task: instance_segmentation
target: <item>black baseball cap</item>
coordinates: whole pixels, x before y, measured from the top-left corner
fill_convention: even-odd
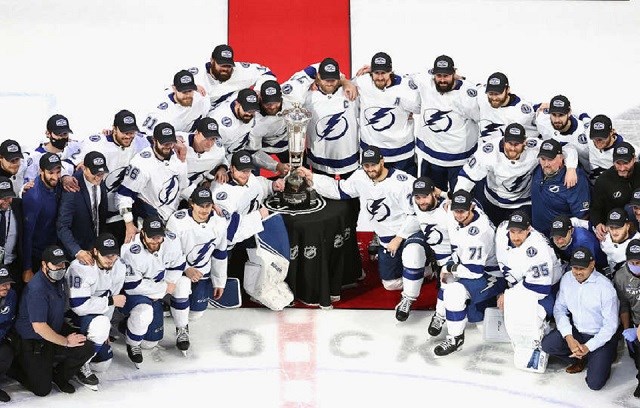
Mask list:
[[[425,176],[423,176],[416,179],[413,183],[413,189],[412,194],[415,195],[422,194],[427,195],[433,193],[435,189],[435,185],[431,179]]]
[[[171,142],[176,143],[177,139],[174,127],[170,124],[165,122],[161,122],[155,127],[153,132],[153,136],[156,141],[161,144],[169,143]]]
[[[10,197],[15,198],[16,196],[15,192],[13,188],[12,182],[10,178],[4,176],[0,176],[0,198],[5,198]]]
[[[633,160],[635,156],[635,150],[633,146],[629,143],[625,141],[626,142],[622,142],[614,148],[613,155],[612,153],[614,163],[620,161],[622,161],[626,163]]]
[[[589,266],[590,263],[594,260],[593,255],[589,249],[585,247],[581,246],[575,249],[572,253],[570,261],[570,266],[576,266],[585,268]]]
[[[245,150],[241,150],[236,152],[232,155],[231,165],[233,165],[236,169],[241,170],[251,169],[251,170],[255,169],[255,165],[251,153]]]
[[[485,93],[489,92],[502,93],[509,85],[508,79],[506,75],[500,72],[495,72],[489,76],[487,81]]]
[[[626,259],[627,261],[636,260],[640,260],[640,239],[632,239],[628,244],[626,251]]]
[[[624,226],[628,220],[626,211],[620,208],[614,208],[608,213],[606,223],[607,226],[620,227]]]
[[[197,131],[203,134],[204,138],[215,138],[220,136],[218,125],[216,120],[212,118],[206,117],[199,120],[197,126]]]
[[[433,65],[432,74],[454,74],[455,70],[454,63],[451,57],[445,55],[441,55],[436,58]]]
[[[195,83],[194,78],[192,73],[186,70],[181,70],[174,75],[173,84],[177,91],[180,92],[194,91],[198,89]]]
[[[630,200],[629,205],[634,206],[640,206],[640,188],[635,188],[637,189],[633,190],[632,195]]]
[[[6,266],[4,264],[0,265],[0,286],[1,284],[10,283],[15,283],[15,282],[10,275],[8,270]]]
[[[86,168],[88,168],[91,174],[95,175],[99,173],[108,173],[109,171],[106,164],[106,160],[105,156],[101,153],[96,151],[91,151],[85,155],[83,163]]]
[[[562,95],[556,95],[551,99],[548,110],[549,113],[554,113],[567,114],[571,111],[571,107],[570,102],[566,96]]]
[[[234,59],[234,55],[233,50],[230,46],[225,44],[222,44],[215,47],[212,53],[211,57],[217,64],[222,65],[228,65],[235,66]]]
[[[135,115],[131,112],[127,110],[120,110],[114,117],[114,121],[113,125],[118,128],[121,132],[125,133],[133,131],[140,131],[136,123],[136,119]]]
[[[66,133],[73,133],[69,126],[69,122],[67,118],[60,114],[55,114],[48,119],[46,126],[48,131],[57,135],[60,135]]]
[[[378,164],[383,158],[379,148],[375,146],[370,146],[363,151],[362,155],[361,164],[369,163],[372,164]]]
[[[386,72],[392,72],[392,62],[391,58],[387,53],[383,52],[378,52],[372,57],[370,67],[371,72],[381,71]]]
[[[549,159],[555,159],[557,155],[562,154],[562,148],[561,143],[554,139],[547,139],[541,144],[539,152],[537,157],[545,157]]]
[[[96,239],[95,243],[95,247],[99,253],[103,256],[114,255],[119,255],[120,251],[119,249],[118,242],[114,235],[110,233],[101,233]]]
[[[198,186],[192,193],[190,197],[191,202],[197,205],[212,204],[213,202],[213,197],[211,191],[207,188],[203,186]]]
[[[521,124],[517,123],[511,123],[505,128],[504,135],[504,142],[514,142],[523,143],[526,139],[526,132],[524,128]]]
[[[612,122],[610,118],[603,114],[599,114],[592,119],[590,123],[590,130],[589,137],[592,139],[600,138],[604,139],[608,137],[612,129]]]
[[[470,193],[464,190],[458,190],[453,193],[451,200],[450,208],[453,212],[453,210],[460,210],[469,211],[471,208],[473,199]]]
[[[160,236],[165,236],[165,226],[163,220],[157,215],[151,215],[144,219],[142,229],[146,236],[150,238]]]
[[[260,94],[260,99],[262,103],[282,102],[283,98],[280,84],[274,80],[267,80],[261,85]]]
[[[0,144],[0,157],[10,161],[16,158],[22,158],[24,157],[22,152],[21,147],[17,141],[9,139],[7,139]]]
[[[326,80],[329,79],[333,79],[340,80],[340,72],[339,65],[335,59],[329,58],[325,58],[320,64],[318,72],[320,79]]]
[[[512,228],[524,230],[528,228],[531,224],[530,218],[528,214],[524,211],[520,210],[515,210],[509,217],[507,227],[508,229],[512,229]]]
[[[46,248],[45,249],[42,254],[42,260],[48,263],[55,265],[62,263],[69,263],[64,254],[64,252],[59,246],[55,245],[51,245]]]
[[[48,170],[50,171],[58,167],[63,167],[59,156],[55,153],[45,152],[40,158],[39,162],[39,166],[41,170]]]
[[[247,88],[238,91],[237,101],[245,112],[256,111],[260,110],[260,106],[258,100],[258,95],[254,90]]]
[[[565,215],[558,215],[552,220],[550,232],[550,237],[559,236],[566,236],[569,230],[573,227],[569,216]]]

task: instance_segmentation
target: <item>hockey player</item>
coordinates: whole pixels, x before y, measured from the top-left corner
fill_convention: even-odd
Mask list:
[[[517,368],[528,369],[538,372],[544,372],[548,360],[543,356],[539,357],[540,365],[529,363],[533,354],[540,355],[539,345],[545,331],[545,323],[553,314],[553,305],[557,288],[553,288],[562,276],[563,271],[562,266],[546,238],[532,227],[529,216],[526,211],[516,210],[496,229],[496,257],[500,268],[509,286],[505,293],[498,296],[497,305],[505,314],[505,327],[514,347],[514,362]]]
[[[206,95],[210,100],[210,110],[217,108],[220,104],[242,89],[252,87],[259,90],[263,81],[270,80],[276,80],[275,76],[267,67],[254,63],[240,62],[236,64],[234,60],[234,50],[228,45],[222,44],[215,47],[211,55],[210,61],[205,64],[204,69],[193,67],[188,70],[197,76],[197,84],[203,87]]]
[[[316,79],[317,89],[308,93],[304,105],[311,113],[312,117],[308,124],[306,144],[307,152],[307,161],[315,173],[347,177],[357,169],[359,157],[358,128],[357,122],[359,105],[358,100],[350,101],[341,85],[341,80],[338,62],[331,58],[325,58],[319,66]]]
[[[182,209],[172,214],[167,223],[167,229],[176,235],[179,241],[186,258],[187,268],[184,275],[190,279],[191,285],[190,308],[190,320],[195,320],[201,317],[207,306],[209,298],[220,299],[224,291],[227,278],[227,241],[226,237],[227,225],[226,220],[213,213],[213,200],[211,191],[206,187],[201,186],[194,189],[189,201],[190,209]]]
[[[433,182],[428,177],[420,177],[413,182],[412,199],[413,208],[415,212],[416,221],[419,226],[419,231],[413,234],[404,242],[402,250],[402,263],[403,267],[402,276],[402,299],[396,307],[396,319],[403,322],[408,318],[412,303],[416,300],[420,293],[421,287],[425,277],[430,278],[439,275],[440,268],[444,266],[451,258],[451,248],[447,226],[447,214],[443,205],[445,201],[436,188]]]
[[[385,159],[385,166],[399,169],[414,176],[416,175],[414,131],[414,123],[410,116],[414,107],[407,106],[415,100],[412,90],[408,87],[408,78],[402,77],[393,72],[391,56],[383,52],[378,52],[372,58],[370,68],[370,74],[357,77],[354,81],[359,90],[360,110],[360,145],[363,152],[370,145],[379,147],[382,155]]]
[[[220,140],[225,151],[226,156],[228,161],[235,152],[248,149],[251,144],[250,133],[255,126],[255,116],[260,107],[258,100],[258,96],[254,90],[246,88],[239,91],[236,99],[222,103],[216,109],[211,112],[209,116],[215,119],[219,126]]]
[[[84,385],[95,391],[99,382],[97,377],[91,370],[102,372],[106,371],[110,365],[113,357],[113,353],[108,340],[114,308],[125,306],[126,296],[121,293],[124,284],[127,267],[119,258],[119,244],[111,233],[102,233],[97,237],[95,247],[91,250],[91,255],[94,261],[92,265],[82,263],[78,260],[72,261],[67,271],[69,290],[69,302],[72,312],[72,321],[88,339],[95,344],[95,356],[83,366],[77,376],[77,380]]]
[[[183,275],[186,267],[185,257],[180,246],[180,242],[172,232],[166,231],[162,219],[155,215],[144,218],[142,229],[131,242],[122,246],[121,251],[122,260],[131,267],[125,278],[124,289],[127,299],[122,311],[125,316],[127,353],[137,367],[144,360],[140,347],[153,348],[164,336],[162,298],[170,294],[171,315],[176,327],[176,347],[185,354],[190,345],[188,336],[189,300],[191,282],[188,277]]]
[[[61,177],[62,186],[67,191],[77,192],[79,189],[77,182],[72,176],[74,172],[74,166],[73,162],[74,158],[79,152],[79,143],[75,140],[70,140],[69,135],[72,131],[70,127],[68,119],[64,116],[59,114],[55,114],[48,119],[46,126],[47,129],[46,134],[48,141],[42,143],[34,150],[29,152],[24,177],[24,181],[27,186],[31,186],[39,174],[39,161],[42,155],[47,152],[57,154],[60,158],[62,166]]]
[[[384,159],[378,147],[371,146],[363,152],[362,165],[348,180],[336,180],[329,176],[313,173],[308,169],[302,167],[298,168],[297,172],[309,182],[320,195],[332,199],[349,199],[359,197],[362,211],[368,219],[381,244],[378,250],[378,269],[384,287],[388,290],[401,290],[403,281],[402,248],[403,242],[414,232],[412,219],[413,209],[409,198],[412,192],[413,177],[400,170],[388,169],[384,166]],[[424,237],[417,237],[416,239],[424,243]],[[423,267],[421,273],[425,273]]]
[[[511,93],[511,89],[507,76],[500,72],[496,72],[490,75],[484,88],[485,97],[477,97],[480,115],[479,128],[481,140],[504,135],[505,128],[510,124],[517,123],[523,126],[526,132],[526,138],[535,138],[539,134],[535,126],[535,112],[532,104],[523,100],[515,94]]]
[[[602,269],[602,273],[612,280],[616,272],[623,265],[626,260],[626,249],[632,239],[640,239],[640,233],[638,233],[632,223],[628,218],[627,213],[621,208],[615,208],[608,213],[607,217],[606,226],[608,231],[605,236],[605,239],[600,243],[602,250],[606,256],[608,264],[606,269]]]
[[[156,126],[161,123],[169,123],[181,134],[195,131],[197,121],[207,115],[209,111],[209,103],[207,98],[196,92],[197,88],[192,73],[186,70],[181,70],[174,75],[172,87],[165,89],[163,98],[157,108],[148,114],[142,125],[142,131],[151,136]]]
[[[33,186],[33,182],[28,183],[28,185],[24,186],[24,177],[26,170],[26,161],[24,158],[21,147],[17,141],[9,139],[6,139],[0,145],[0,176],[8,177],[11,181],[16,197],[21,197],[23,192],[23,188],[27,189]]]
[[[440,278],[442,286],[438,294],[436,309],[428,328],[429,335],[438,336],[441,332],[443,324],[447,323],[448,333],[447,338],[434,348],[435,356],[444,356],[461,349],[464,342],[464,331],[467,321],[474,323],[483,320],[485,308],[495,302],[496,295],[503,292],[506,285],[499,271],[495,255],[495,230],[488,218],[474,203],[470,194],[462,189],[454,193],[448,205],[447,225],[451,244],[453,250],[452,259],[441,272]]]
[[[592,183],[594,183],[599,176],[613,165],[615,161],[613,155],[615,149],[625,141],[623,137],[616,132],[612,125],[611,119],[605,115],[599,114],[591,120],[589,128],[589,137],[591,141],[589,144],[589,163]]]
[[[176,157],[172,150],[177,140],[173,126],[167,123],[162,123],[155,126],[152,146],[143,150],[134,157],[127,168],[124,179],[117,192],[116,203],[125,223],[126,232],[125,243],[130,242],[137,229],[134,223],[135,219],[157,214],[166,220],[177,209],[179,202],[179,193],[188,186],[187,173],[187,165]]]
[[[76,166],[84,161],[84,157],[88,152],[95,151],[104,154],[106,161],[105,165],[111,171],[105,176],[104,181],[107,191],[107,209],[106,230],[114,235],[119,242],[124,242],[125,236],[125,225],[122,217],[119,212],[116,201],[116,194],[125,176],[125,172],[135,154],[150,146],[149,140],[140,134],[135,115],[127,110],[121,110],[115,114],[112,128],[110,134],[94,134],[83,140],[80,147],[80,153],[75,157],[74,162]]]
[[[464,163],[476,150],[479,132],[477,123],[479,119],[479,108],[476,100],[477,89],[461,79],[455,79],[454,61],[444,54],[435,59],[431,74],[421,73],[414,76],[409,85],[415,92],[415,104],[421,108],[413,112],[420,115],[416,119],[416,152],[418,163],[418,175],[428,176],[433,180],[437,187],[444,191],[453,191],[459,171]]]

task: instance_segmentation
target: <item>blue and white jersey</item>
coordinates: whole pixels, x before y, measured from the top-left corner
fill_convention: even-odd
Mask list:
[[[211,188],[214,199],[214,203],[221,208],[222,212],[228,223],[227,232],[228,243],[230,247],[236,243],[244,240],[262,231],[262,218],[259,210],[265,198],[273,193],[273,182],[261,176],[255,176],[251,173],[247,183],[243,186],[239,185],[232,179],[226,184],[212,183]]]
[[[507,226],[509,221],[503,221],[496,231],[496,257],[501,271],[504,277],[511,286],[521,285],[526,289],[532,291],[538,299],[542,299],[551,293],[552,285],[559,281],[563,272],[562,266],[548,240],[540,233],[532,228],[528,236],[518,248],[510,241]]]
[[[444,208],[445,199],[438,199],[438,203],[435,208],[429,211],[422,211],[414,202],[413,206],[416,218],[420,229],[424,235],[427,243],[434,252],[438,265],[442,266],[450,261],[452,252],[448,229],[447,213]]]
[[[433,80],[433,76],[427,73],[420,73],[413,76],[408,85],[415,91],[414,103],[421,108],[415,111],[416,145],[416,154],[419,160],[426,160],[431,163],[439,166],[448,167],[462,166],[475,150],[478,142],[479,132],[477,121],[479,121],[479,107],[476,99],[478,91],[476,87],[472,86],[461,80],[457,80],[452,90],[443,94],[438,91]]]
[[[577,116],[572,114],[569,118],[571,124],[569,129],[565,133],[554,129],[551,123],[550,115],[547,110],[537,112],[536,125],[538,130],[543,140],[553,139],[561,143],[563,149],[567,147],[572,147],[576,152],[579,162],[587,173],[591,171],[589,149],[592,144],[589,139],[588,132],[591,118],[586,113],[582,113]]]
[[[255,118],[255,125],[250,132],[250,143],[249,150],[254,151],[262,150],[264,152],[270,154],[275,154],[288,151],[288,144],[289,140],[287,132],[286,123],[283,117],[278,114],[274,115],[266,115],[261,111],[256,113]],[[292,107],[290,103],[283,99],[282,107],[279,113]]]
[[[113,315],[114,306],[109,304],[109,297],[120,294],[123,288],[126,274],[129,267],[119,258],[110,270],[100,269],[96,262],[94,265],[84,265],[77,260],[72,261],[68,269],[67,274],[69,289],[69,303],[70,307],[75,314],[79,316],[94,315],[104,315],[111,319]]]
[[[208,116],[215,119],[218,124],[220,139],[229,163],[232,155],[237,151],[249,149],[251,145],[251,132],[256,124],[255,116],[249,123],[245,123],[236,117],[234,109],[237,102],[235,99],[222,103],[214,110]]]
[[[123,219],[119,213],[116,203],[116,193],[124,178],[126,170],[135,154],[150,146],[149,140],[141,134],[138,134],[134,137],[130,146],[126,148],[122,147],[117,144],[112,136],[108,135],[95,134],[90,136],[82,141],[80,148],[80,152],[73,162],[77,165],[82,163],[86,154],[92,151],[96,151],[101,153],[105,156],[107,168],[110,170],[103,180],[107,190],[108,210],[107,222],[115,222]]]
[[[191,210],[183,209],[172,214],[167,223],[167,229],[174,233],[179,241],[187,263],[187,268],[192,267],[204,274],[201,280],[210,279],[215,287],[224,289],[227,277],[227,221],[213,212],[206,222],[198,223],[192,217]]]
[[[187,171],[187,164],[179,160],[173,153],[168,160],[159,160],[153,151],[153,147],[149,147],[134,156],[126,170],[124,178],[116,194],[116,204],[120,213],[125,209],[131,209],[135,200],[139,200],[155,209],[160,217],[166,221],[173,212],[177,210],[180,198],[180,192],[188,186]]]
[[[598,176],[603,172],[613,166],[613,152],[615,148],[625,141],[630,142],[624,139],[620,134],[616,134],[614,143],[609,147],[601,150],[596,148],[592,140],[588,143],[590,171],[589,178],[592,184],[594,184]],[[634,143],[631,143],[635,147]]]
[[[68,143],[64,149],[56,155],[60,157],[62,167],[61,172],[61,176],[72,176],[75,170],[75,166],[74,163],[81,150],[80,141],[69,139]],[[49,141],[45,141],[32,151],[25,154],[26,162],[26,168],[24,171],[24,183],[35,180],[39,175],[40,170],[39,163],[41,156],[47,152],[44,146]]]
[[[121,247],[121,259],[130,266],[125,277],[124,290],[127,295],[142,295],[155,300],[163,298],[166,293],[167,286],[166,282],[176,282],[182,275],[186,267],[185,257],[181,249],[180,242],[173,233],[167,231],[159,250],[154,253],[149,252],[141,241],[141,235],[137,233],[131,242]]]
[[[307,158],[312,168],[330,174],[342,174],[357,170],[359,158],[359,144],[357,119],[359,114],[359,101],[349,101],[345,95],[342,86],[333,94],[325,94],[320,91],[313,91],[308,94],[304,106],[311,112],[312,117],[308,124],[306,144],[307,150]]]
[[[304,104],[308,94],[312,91],[310,89],[316,80],[317,70],[319,69],[320,63],[319,62],[310,65],[303,69],[295,73],[285,82],[281,86],[283,95],[283,99],[289,103],[297,103]]]
[[[194,141],[194,134],[189,134],[186,141],[186,145],[187,153],[186,158],[187,170],[188,186],[183,190],[181,194],[183,198],[188,199],[193,191],[201,182],[214,180],[214,176],[211,172],[220,166],[224,166],[228,168],[229,164],[226,158],[226,153],[219,138],[215,142],[211,149],[207,152],[197,153],[194,149],[193,145]]]
[[[317,174],[313,178],[313,186],[319,194],[331,199],[346,199],[358,197],[360,201],[361,209],[376,234],[384,247],[396,236],[406,238],[411,236],[413,223],[410,216],[413,215],[412,199],[411,199],[414,177],[400,170],[390,169],[386,178],[379,182],[375,182],[369,178],[363,169],[359,168],[346,180],[336,180],[331,177]]]
[[[183,106],[178,103],[171,88],[167,88],[155,109],[148,114],[140,127],[141,131],[151,136],[156,125],[164,122],[169,123],[174,127],[176,132],[183,134],[195,131],[197,126],[196,122],[200,119],[206,117],[209,111],[209,106],[208,99],[197,92],[193,92],[193,101],[191,106]]]
[[[415,102],[414,93],[408,86],[408,78],[399,76],[394,74],[391,79],[391,84],[383,90],[377,88],[370,75],[362,75],[354,80],[359,92],[360,108],[360,140],[362,151],[370,145],[379,147],[386,163],[396,162],[413,157],[415,148],[414,135],[414,121],[410,119],[411,111],[417,108],[412,106],[408,108],[409,104]]]
[[[456,278],[477,279],[482,277],[487,273],[500,277],[502,277],[498,267],[495,251],[495,228],[486,215],[481,210],[476,207],[473,211],[473,220],[466,226],[461,226],[455,219],[451,210],[447,210],[447,227],[453,254],[452,253],[452,261],[458,266],[453,274]]]
[[[187,69],[193,74],[197,84],[203,86],[207,95],[204,97],[209,99],[209,110],[213,110],[225,101],[229,101],[233,95],[242,89],[253,87],[259,90],[263,82],[269,80],[277,80],[269,68],[255,63],[236,62],[231,77],[227,80],[223,82],[216,79],[210,72],[211,63],[207,62],[203,68],[194,67]]]
[[[531,103],[523,100],[518,96],[514,94],[509,94],[510,98],[509,102],[506,106],[502,106],[498,108],[493,108],[490,104],[486,95],[486,89],[484,85],[478,89],[478,95],[477,99],[480,112],[479,128],[481,141],[494,136],[503,136],[506,126],[513,123],[520,123],[525,129],[527,138],[533,138],[537,137],[539,133],[535,125],[535,112]]]
[[[634,235],[629,237],[624,241],[620,243],[615,243],[612,241],[610,233],[606,233],[604,241],[599,242],[602,250],[606,256],[608,265],[612,273],[622,266],[626,260],[626,250],[630,241],[634,239],[640,239],[640,233],[636,232]]]
[[[470,192],[478,181],[486,179],[484,190],[485,195],[488,201],[501,208],[518,208],[523,205],[531,205],[531,185],[533,169],[538,165],[539,140],[535,139],[528,139],[524,150],[517,160],[509,160],[504,153],[504,144],[502,136],[496,136],[487,139],[485,143],[481,144],[476,152],[464,165],[459,174],[456,188],[465,190]]]

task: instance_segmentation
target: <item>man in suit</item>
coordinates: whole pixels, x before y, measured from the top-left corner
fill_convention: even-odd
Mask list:
[[[22,234],[23,215],[21,199],[16,197],[14,188],[11,179],[0,175],[0,264],[4,263],[12,279],[16,284],[15,289],[19,294],[23,286],[22,277],[22,248],[20,241]]]
[[[98,234],[103,231],[107,215],[107,193],[105,184],[103,183],[104,177],[109,171],[106,165],[105,156],[99,152],[93,151],[86,154],[83,163],[83,168],[74,174],[80,188],[79,192],[70,192],[64,191],[61,197],[57,222],[57,235],[69,257],[77,259],[83,264],[92,265],[94,261],[90,251]]]

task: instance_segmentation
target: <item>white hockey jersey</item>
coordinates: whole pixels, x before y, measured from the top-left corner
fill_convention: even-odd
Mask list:
[[[126,295],[142,295],[155,300],[163,298],[166,293],[167,286],[166,282],[176,282],[182,275],[186,267],[185,257],[181,249],[180,242],[172,232],[166,232],[163,242],[157,252],[150,253],[142,243],[140,234],[136,234],[133,240],[121,247],[121,259],[130,267],[125,278],[124,288]]]
[[[93,265],[84,265],[77,260],[72,261],[67,272],[69,288],[69,305],[73,312],[79,316],[94,315],[104,315],[111,319],[114,311],[114,306],[109,304],[108,297],[120,294],[123,288],[125,277],[129,268],[121,259],[118,259],[110,270],[105,270],[98,267],[97,263]]]
[[[414,90],[414,103],[421,108],[413,112],[420,115],[415,117],[416,137],[416,154],[419,160],[423,159],[435,165],[446,167],[461,166],[475,151],[479,136],[477,121],[479,121],[479,109],[477,101],[477,88],[458,79],[452,91],[442,94],[437,90],[432,75],[425,73],[420,73],[413,76],[409,83],[410,88]]]
[[[264,81],[276,79],[270,69],[261,65],[254,63],[236,62],[231,77],[226,81],[222,82],[218,80],[210,74],[210,69],[211,63],[207,62],[203,68],[192,67],[188,70],[194,75],[196,83],[204,87],[210,102],[210,110],[214,109],[224,102],[229,100],[232,95],[242,89],[252,87],[259,89]]]
[[[141,131],[149,135],[153,135],[153,131],[156,125],[164,122],[169,123],[174,127],[176,132],[185,133],[196,131],[196,121],[207,116],[209,109],[208,99],[197,92],[193,92],[193,101],[191,106],[182,106],[175,100],[175,96],[171,88],[167,88],[162,98],[156,108],[147,115],[140,128]]]
[[[263,227],[261,222],[262,218],[259,211],[265,198],[273,193],[272,181],[260,176],[255,176],[251,174],[246,185],[241,186],[231,179],[228,183],[222,184],[216,183],[212,183],[211,189],[214,196],[214,201],[216,205],[220,207],[228,223],[227,237],[229,247],[250,237],[262,231]]]
[[[612,273],[616,271],[626,260],[626,250],[630,241],[633,239],[640,239],[640,233],[636,232],[635,234],[624,241],[620,243],[614,243],[611,238],[611,234],[607,233],[604,240],[600,242],[601,249],[606,255],[608,264]]]
[[[266,153],[271,154],[275,154],[288,151],[288,144],[289,140],[287,132],[286,123],[283,117],[279,115],[267,115],[261,112],[257,112],[255,116],[255,126],[251,129],[249,138],[250,142],[249,150],[254,151],[261,150]],[[283,100],[281,112],[292,107],[291,104]]]
[[[588,131],[590,123],[590,118],[585,112],[577,116],[571,115],[569,119],[571,123],[569,130],[565,132],[561,132],[553,128],[550,116],[547,110],[537,112],[536,126],[543,140],[553,139],[561,143],[562,147],[570,146],[576,151],[579,162],[587,173],[591,173],[591,167],[589,163],[589,146],[591,143],[588,136]]]
[[[535,112],[531,103],[523,100],[515,94],[510,94],[510,100],[508,105],[497,108],[493,108],[490,104],[485,94],[487,89],[483,86],[478,89],[478,95],[477,100],[479,107],[480,116],[479,125],[480,136],[481,140],[495,136],[503,136],[505,128],[510,124],[515,123],[521,124],[525,128],[527,138],[533,138],[537,137],[539,133],[535,125]]]
[[[519,247],[515,247],[509,239],[507,226],[509,221],[505,221],[496,229],[496,256],[501,271],[508,283],[512,286],[520,285],[533,292],[539,300],[551,293],[551,287],[562,277],[562,266],[548,240],[536,230],[532,229],[527,237]]]
[[[415,148],[414,135],[414,123],[410,116],[413,110],[417,110],[417,106],[409,105],[415,103],[414,91],[409,88],[408,83],[409,78],[399,76],[394,74],[391,79],[391,85],[381,90],[376,87],[370,75],[362,75],[354,80],[359,92],[360,108],[360,140],[362,151],[370,145],[379,147],[386,162],[396,162],[413,157]]]
[[[60,176],[73,175],[75,168],[74,162],[75,158],[80,152],[80,141],[69,139],[68,145],[57,155],[60,157],[62,167]],[[24,172],[24,183],[35,180],[39,175],[40,170],[39,163],[41,156],[48,151],[44,148],[44,144],[49,142],[42,142],[37,148],[32,151],[27,153],[26,162],[26,169]]]
[[[172,214],[167,223],[167,229],[174,233],[179,241],[187,263],[187,267],[193,267],[203,274],[201,280],[211,279],[214,287],[221,288],[225,287],[227,276],[227,221],[213,213],[207,222],[199,223],[194,220],[188,209],[183,209]]]
[[[126,208],[131,209],[135,200],[139,199],[156,210],[159,216],[166,220],[177,209],[179,202],[179,193],[188,186],[187,171],[187,164],[179,160],[173,153],[168,160],[159,160],[150,146],[134,156],[126,170],[124,178],[116,194],[116,204],[120,212]]]
[[[307,158],[312,168],[331,174],[341,174],[353,171],[358,167],[359,153],[358,122],[359,101],[349,101],[344,94],[344,90],[341,86],[334,94],[327,95],[320,91],[313,91],[308,94],[304,106],[311,112],[312,117],[308,124],[306,144],[307,150]]]
[[[595,147],[594,143],[590,140],[588,144],[590,172],[589,177],[592,183],[594,183],[599,175],[606,170],[613,166],[613,152],[615,148],[625,141],[630,142],[624,139],[621,135],[617,134],[614,143],[608,148],[600,150]]]
[[[215,177],[211,172],[221,165],[229,167],[225,152],[219,137],[209,151],[201,153],[197,153],[193,148],[194,134],[189,134],[186,141],[187,155],[186,155],[188,186],[183,190],[181,194],[184,199],[188,199],[195,188],[201,183],[206,180],[212,181]]]
[[[358,168],[347,180],[335,180],[331,177],[317,174],[313,178],[313,188],[321,195],[331,199],[345,199],[359,197],[362,212],[365,212],[368,221],[377,235],[384,248],[396,235],[406,239],[413,232],[411,216],[413,212],[412,201],[411,197],[412,193],[414,177],[400,170],[390,169],[386,178],[379,182],[375,182],[370,179],[362,168]]]
[[[447,210],[447,227],[450,239],[452,251],[452,260],[457,266],[454,276],[458,278],[477,279],[483,276],[485,272],[495,276],[503,277],[499,271],[495,253],[495,228],[486,215],[476,207],[473,211],[474,217],[472,221],[466,226],[461,226],[455,219],[452,211]]]
[[[215,119],[219,127],[220,139],[229,163],[232,155],[237,151],[247,149],[251,146],[251,132],[256,123],[255,116],[249,123],[245,123],[236,117],[234,110],[235,104],[238,103],[235,99],[222,103],[208,115]]]
[[[107,136],[99,134],[95,134],[83,140],[80,147],[80,152],[73,161],[77,165],[82,163],[86,154],[92,151],[96,151],[101,153],[105,156],[107,168],[111,171],[104,177],[104,182],[107,190],[108,210],[108,215],[107,222],[114,222],[122,219],[116,204],[116,193],[124,178],[126,170],[135,155],[151,145],[148,139],[139,133],[134,137],[130,146],[126,148],[124,148],[116,144],[112,136]]]
[[[416,219],[419,225],[420,230],[424,235],[427,243],[435,253],[436,260],[439,266],[443,266],[450,261],[452,252],[448,229],[447,213],[444,208],[445,199],[439,199],[437,205],[433,210],[427,211],[422,211],[414,202],[413,205]]]

